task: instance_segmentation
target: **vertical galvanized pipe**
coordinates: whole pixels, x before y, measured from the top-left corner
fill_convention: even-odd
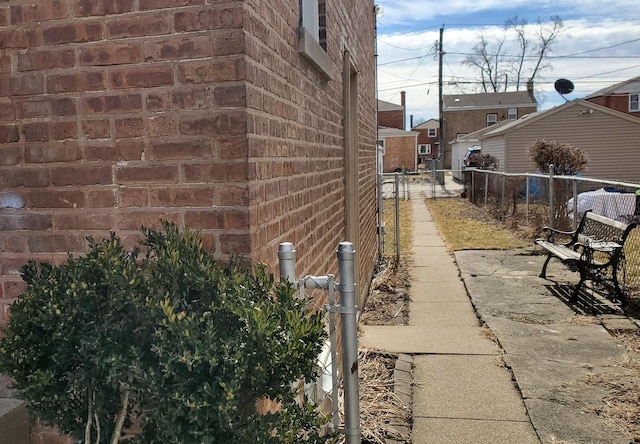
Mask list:
[[[395,203],[395,254],[396,260],[399,260],[400,252],[400,216],[399,197],[398,193],[399,189],[399,174],[396,174],[396,179],[395,186],[396,190]]]
[[[554,228],[555,226],[555,208],[553,187],[554,179],[554,165],[550,163],[549,168],[549,224],[548,222],[549,227]]]
[[[573,186],[573,206],[572,210],[573,214],[573,230],[576,230],[577,226],[578,214],[577,215],[578,199],[578,194],[577,190],[578,186],[577,180],[574,179],[572,182]]]
[[[475,173],[472,169],[471,174],[471,199],[474,205],[476,204],[475,197]],[[465,175],[469,173],[465,171]]]
[[[347,444],[361,444],[361,437],[359,403],[358,351],[356,313],[357,315],[356,298],[355,265],[355,250],[353,244],[349,242],[340,242],[337,252],[340,280],[339,288],[340,294],[342,344],[343,354],[342,358],[343,368],[345,427],[344,432]]]
[[[484,174],[485,180],[484,199],[484,205],[482,206],[486,207],[488,202],[489,182],[489,174],[485,172]]]
[[[279,244],[278,256],[279,260],[280,277],[281,281],[287,281],[293,284],[296,284],[295,268],[296,260],[296,252],[292,243],[288,242],[284,242]]]
[[[528,175],[528,173],[525,177],[526,182],[525,189],[525,194],[526,192],[525,199],[525,221],[527,225],[529,222],[529,205],[530,185],[530,179]]]
[[[503,174],[501,174],[501,220],[504,220],[505,212],[505,190],[506,186],[505,182],[507,177]]]

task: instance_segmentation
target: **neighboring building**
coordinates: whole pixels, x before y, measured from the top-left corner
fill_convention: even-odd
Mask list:
[[[585,98],[585,100],[622,112],[626,113],[632,116],[640,118],[640,76],[600,90],[591,94]]]
[[[113,1],[29,1],[13,2],[0,8],[0,241],[0,324],[8,319],[9,305],[24,289],[18,270],[28,259],[61,262],[68,252],[81,254],[87,247],[85,236],[101,238],[113,230],[131,247],[139,237],[141,225],[158,227],[162,218],[201,232],[206,243],[222,261],[237,254],[277,269],[278,243],[291,240],[297,249],[298,275],[337,272],[336,246],[345,239],[357,246],[359,306],[363,303],[377,259],[374,1],[353,2],[320,0],[300,3],[286,0],[221,2],[137,0]]]
[[[452,168],[451,142],[462,136],[505,120],[514,120],[526,115],[537,111],[537,103],[533,93],[533,84],[529,83],[526,91],[494,93],[447,95],[443,96],[444,133],[441,138],[441,143],[444,148],[444,168]]]
[[[418,166],[417,145],[418,132],[400,130],[395,128],[380,127],[378,133],[379,143],[384,147],[383,164],[383,172],[387,173],[396,171],[400,169],[407,170],[416,171]]]
[[[481,141],[482,153],[495,156],[499,162],[499,170],[511,173],[537,172],[528,152],[529,145],[537,140],[541,139],[566,143],[582,150],[588,157],[587,169],[583,172],[584,176],[603,179],[636,182],[640,181],[640,174],[637,167],[640,163],[640,120],[624,113],[583,100],[574,100],[546,111],[529,115],[515,121],[506,123],[479,135],[468,135]]]
[[[394,128],[404,130],[405,128],[406,111],[405,96],[405,92],[401,91],[401,103],[400,105],[380,100],[377,101],[378,107],[378,126],[383,127]]]
[[[439,120],[435,119],[430,119],[411,128],[411,130],[418,133],[418,137],[417,141],[418,147],[418,165],[424,165],[428,160],[436,158],[438,154],[439,140]]]
[[[463,181],[463,160],[468,148],[481,145],[481,137],[486,133],[494,130],[504,125],[509,123],[509,121],[505,120],[489,127],[485,127],[466,135],[459,137],[450,143],[452,156],[452,162],[451,171],[454,178],[460,181]]]

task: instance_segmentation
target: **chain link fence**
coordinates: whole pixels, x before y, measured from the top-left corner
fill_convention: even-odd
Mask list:
[[[400,254],[400,202],[409,199],[409,183],[407,174],[403,173],[396,173],[392,174],[382,174],[380,178],[381,188],[380,193],[382,197],[381,202],[381,206],[383,213],[383,223],[380,231],[381,257],[393,256],[398,261]]]
[[[579,176],[559,176],[539,174],[510,174],[471,168],[466,170],[464,179],[466,196],[477,206],[484,207],[495,218],[511,225],[517,224],[531,226],[539,236],[543,226],[550,226],[559,230],[570,231],[575,230],[585,211],[589,210],[615,220],[628,224],[633,222],[640,223],[640,184],[593,179]],[[640,299],[640,229],[635,228],[624,245],[624,269],[623,271],[625,292],[629,298]]]
[[[357,332],[357,311],[355,297],[355,250],[350,242],[342,242],[337,249],[340,282],[336,281],[334,275],[330,274],[318,276],[310,275],[297,279],[295,272],[296,252],[292,243],[280,243],[278,255],[279,259],[280,277],[295,285],[301,298],[310,297],[311,301],[309,309],[313,311],[322,310],[325,314],[325,325],[329,336],[316,362],[318,379],[304,386],[305,397],[317,405],[322,414],[331,415],[330,430],[340,432],[346,444],[360,444],[361,429],[360,425]]]

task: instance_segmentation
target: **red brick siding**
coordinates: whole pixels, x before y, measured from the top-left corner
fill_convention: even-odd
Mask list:
[[[239,253],[276,268],[278,243],[292,240],[299,252],[298,274],[336,272],[335,248],[344,237],[344,165],[342,63],[345,41],[358,69],[360,164],[360,290],[365,292],[376,256],[375,177],[375,132],[373,12],[372,2],[333,2],[327,5],[327,51],[336,66],[336,77],[328,81],[297,52],[298,7],[287,0],[205,4],[205,0],[124,0],[99,2],[86,0],[13,0],[0,9],[0,151],[0,242],[3,253],[0,263],[0,323],[7,320],[8,306],[18,294],[18,264],[32,258],[60,262],[67,251],[78,253],[85,249],[84,235],[100,237],[115,229],[127,242],[134,243],[141,224],[157,226],[161,218],[199,229],[220,258]]]
[[[588,99],[585,99],[593,103],[607,107],[630,115],[636,117],[640,117],[640,112],[629,112],[629,95],[624,94],[615,95],[601,96]]]
[[[333,2],[327,5],[327,52],[338,68],[336,78],[328,82],[322,78],[318,71],[291,49],[297,45],[296,34],[287,30],[287,23],[297,23],[298,12],[289,1],[280,0],[272,2],[253,2],[247,19],[249,31],[245,37],[248,59],[246,100],[250,115],[248,119],[251,240],[257,247],[253,256],[275,267],[279,242],[292,241],[298,252],[298,274],[337,272],[336,247],[344,238],[344,154],[342,92],[343,49],[340,42],[349,42],[349,49],[361,73],[358,77],[360,158],[360,213],[361,241],[358,247],[361,263],[361,289],[366,290],[376,254],[375,228],[375,102],[369,99],[374,96],[374,68],[372,55],[373,29],[370,21],[355,17],[370,17],[370,2]]]
[[[463,133],[467,134],[486,127],[487,125],[487,114],[497,114],[498,121],[502,121],[507,119],[509,107],[501,108],[481,110],[457,111],[445,111],[444,120],[444,136],[443,145],[445,148],[445,168],[451,168],[451,147],[450,142],[456,139],[458,133]],[[535,106],[518,108],[517,113],[518,118],[537,111],[537,107]]]
[[[397,168],[406,168],[412,170],[416,169],[416,152],[417,148],[416,143],[416,137],[387,137],[384,142],[385,144],[385,152],[383,160],[383,172],[392,172]]]
[[[384,127],[395,128],[404,130],[405,126],[404,111],[400,110],[395,110],[391,111],[382,111],[378,112],[378,125]]]

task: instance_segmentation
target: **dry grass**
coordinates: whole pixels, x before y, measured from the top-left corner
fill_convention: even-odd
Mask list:
[[[366,349],[360,349],[358,358],[360,379],[360,403],[362,434],[362,443],[374,443],[384,444],[388,438],[406,443],[410,442],[410,435],[403,431],[403,427],[407,427],[411,420],[411,414],[409,409],[394,393],[394,387],[393,372],[397,356],[393,354],[377,352]]]
[[[490,216],[466,200],[454,198],[441,199],[427,200],[426,204],[441,234],[445,239],[448,248],[452,251],[471,249],[508,249],[525,247],[531,245],[531,240],[502,226]]]
[[[409,252],[412,244],[413,228],[413,214],[411,201],[399,201],[399,208],[400,242],[400,253],[404,254]],[[383,203],[383,215],[385,224],[384,239],[384,255],[388,257],[395,255],[395,246],[396,242],[395,231],[395,203],[393,199],[386,199]]]

